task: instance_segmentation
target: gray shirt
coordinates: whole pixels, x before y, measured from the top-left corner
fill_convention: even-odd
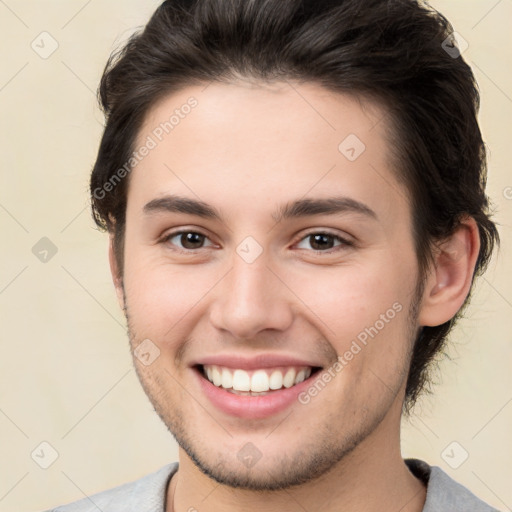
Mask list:
[[[61,506],[45,512],[165,512],[165,500],[167,487],[171,478],[178,468],[178,463],[173,463],[165,466],[156,472],[145,476],[135,481],[93,495],[67,505]],[[426,500],[423,512],[499,512],[477,498],[467,489],[453,480],[439,467],[432,467],[422,461],[414,459],[405,459],[410,471],[427,485],[427,491]]]

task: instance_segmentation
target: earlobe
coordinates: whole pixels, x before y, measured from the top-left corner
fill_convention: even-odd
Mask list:
[[[122,276],[120,272],[115,253],[114,244],[114,239],[113,235],[110,235],[109,240],[109,249],[108,247],[110,269],[112,278],[119,304],[122,310],[126,309],[125,308]]]
[[[465,217],[455,231],[449,238],[438,244],[435,256],[435,264],[431,269],[426,281],[418,320],[421,326],[435,326],[443,324],[453,318],[462,306],[470,290],[473,278],[474,271],[480,248],[480,241],[478,227],[475,220],[471,217]]]

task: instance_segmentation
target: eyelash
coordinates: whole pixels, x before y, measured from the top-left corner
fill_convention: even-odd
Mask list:
[[[305,235],[294,244],[294,246],[306,239],[315,235],[322,235],[330,237],[341,243],[327,250],[315,249],[309,249],[317,254],[322,253],[327,255],[347,247],[353,247],[354,243],[336,234],[331,233],[327,231],[312,231]],[[185,234],[196,234],[202,236],[206,239],[209,237],[198,231],[188,230],[177,230],[179,231],[172,232],[164,236],[159,242],[166,244],[174,237]],[[185,249],[174,246],[172,250],[185,254],[190,254],[205,248],[204,246],[196,249]]]

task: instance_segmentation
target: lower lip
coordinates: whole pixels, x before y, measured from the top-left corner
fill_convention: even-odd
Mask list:
[[[215,406],[226,414],[237,417],[249,419],[258,419],[265,418],[280,413],[298,401],[298,395],[312,385],[312,380],[318,376],[316,372],[306,380],[292,387],[270,392],[266,395],[256,396],[238,395],[216,386],[206,379],[199,370],[194,370],[200,385],[204,393]]]

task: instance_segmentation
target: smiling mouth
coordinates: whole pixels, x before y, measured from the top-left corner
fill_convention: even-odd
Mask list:
[[[306,380],[322,369],[320,367],[302,366],[293,366],[258,369],[249,371],[241,369],[235,369],[217,365],[198,365],[197,368],[200,374],[212,384],[233,394],[248,396],[261,396],[273,393],[283,389],[288,389]]]

